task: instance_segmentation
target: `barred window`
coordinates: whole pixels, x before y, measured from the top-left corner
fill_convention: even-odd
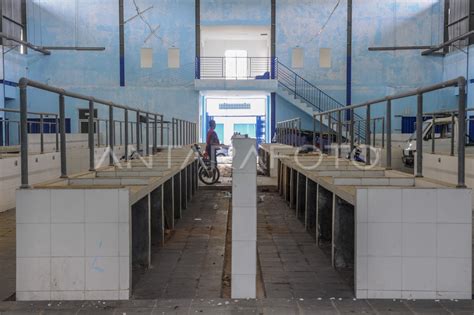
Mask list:
[[[2,20],[1,28],[1,32],[12,37],[26,41],[26,26],[25,28],[26,20],[26,0],[1,0],[1,4]],[[17,49],[21,53],[25,53],[26,51],[24,46],[9,40],[3,39],[2,44],[8,47]]]

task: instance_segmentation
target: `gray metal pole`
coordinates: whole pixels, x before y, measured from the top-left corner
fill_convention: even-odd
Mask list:
[[[321,153],[324,153],[324,147],[323,130],[323,115],[320,115],[320,128],[319,139],[320,149]]]
[[[373,122],[373,136],[372,140],[373,144],[373,147],[376,147],[376,123],[377,119],[374,119]]]
[[[94,103],[93,101],[89,101],[89,107],[88,128],[88,136],[89,158],[89,168],[90,172],[95,170],[95,165],[94,160],[95,162],[94,149],[95,151],[94,144]]]
[[[157,116],[155,113],[154,117],[153,132],[153,151],[152,149],[153,154],[156,154],[157,150],[157,120]]]
[[[316,120],[314,116],[313,117],[313,147],[317,146],[316,145]]]
[[[432,139],[431,144],[431,153],[434,154],[435,152],[435,135],[436,135],[435,131],[436,123],[436,119],[435,115],[433,115],[432,120],[432,126],[431,135]]]
[[[370,165],[371,163],[371,151],[370,146],[371,132],[370,128],[371,112],[371,104],[367,104],[366,111],[366,137],[365,141],[366,147],[366,159],[365,163],[366,165]]]
[[[171,129],[172,133],[172,145],[174,148],[175,144],[175,118],[172,118],[172,125]]]
[[[66,143],[65,120],[65,100],[64,95],[59,95],[59,115],[60,123],[59,127],[60,131],[60,150],[61,172],[61,178],[67,178],[67,168],[66,147]]]
[[[416,152],[417,158],[416,177],[423,177],[422,166],[423,168],[422,162],[423,164],[423,141],[422,137],[423,121],[423,94],[418,94],[417,99],[417,105],[416,128]]]
[[[162,114],[160,117],[160,146],[163,146],[164,137],[163,133],[164,129],[164,117]]]
[[[353,148],[354,150],[355,141],[354,124],[354,110],[350,110],[350,127],[349,125],[350,131],[350,153],[352,153]]]
[[[55,118],[55,138],[56,146],[55,151],[58,152],[59,152],[59,122],[58,115],[56,115]]]
[[[124,111],[124,121],[125,119],[124,126],[124,151],[125,161],[128,161],[128,154],[129,136],[129,124],[128,111],[126,108]]]
[[[146,130],[145,135],[146,139],[146,148],[145,153],[148,157],[149,153],[150,142],[149,131],[150,130],[149,123],[149,115],[147,112],[146,117],[146,121],[145,126]]]
[[[455,125],[455,114],[453,113],[452,112],[451,117],[452,130],[451,135],[451,156],[454,156],[455,146],[455,135],[454,131]]]
[[[140,111],[137,111],[136,114],[136,150],[139,154],[140,148]]]
[[[113,106],[109,106],[109,146],[110,150],[109,159],[109,165],[114,165],[114,133],[115,135],[114,128],[114,121],[113,110]]]
[[[44,115],[40,114],[40,153],[43,154],[44,152],[44,121],[43,116]],[[21,133],[21,127],[20,129],[20,135]]]
[[[328,141],[329,151],[330,149],[329,154],[331,154],[332,138],[332,113],[331,113],[329,114],[328,115],[328,128],[329,126],[328,135]]]
[[[382,117],[382,129],[381,133],[382,141],[381,147],[382,145],[382,149],[385,148],[385,119],[386,118]]]
[[[464,78],[460,78],[458,88],[459,86],[458,124],[458,183],[457,187],[462,188],[466,187],[465,184],[465,159],[466,125],[466,81]]]
[[[386,159],[386,169],[391,171],[392,167],[392,141],[391,112],[391,100],[387,100],[386,110],[387,130],[386,129],[387,135],[387,140]]]
[[[28,177],[28,141],[27,118],[28,117],[27,110],[27,86],[22,84],[21,80],[20,83],[20,140],[21,158],[21,188],[29,188]]]
[[[99,119],[97,119],[97,145],[99,148],[101,144],[100,133],[100,126],[101,120]]]
[[[342,111],[338,111],[338,135],[337,140],[338,144],[337,153],[338,158],[341,158],[341,153],[342,135]]]

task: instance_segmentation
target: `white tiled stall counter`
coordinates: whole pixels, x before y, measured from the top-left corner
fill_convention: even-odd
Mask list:
[[[355,286],[357,298],[455,299],[472,299],[471,281],[472,249],[472,220],[471,189],[428,188],[358,188],[356,199],[356,237]]]
[[[131,267],[129,190],[125,188],[114,188],[112,189],[31,189],[17,190],[17,290],[16,294],[17,300],[76,300],[129,299]]]

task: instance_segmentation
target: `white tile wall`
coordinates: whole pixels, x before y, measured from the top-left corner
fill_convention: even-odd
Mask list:
[[[472,258],[472,226],[471,191],[463,189],[377,188],[371,189],[358,189],[356,195],[356,234],[355,283],[357,298],[407,298],[422,299],[445,298],[471,298]]]
[[[51,290],[56,291],[85,290],[85,261],[84,257],[60,257],[58,258],[52,258],[51,263],[51,274],[52,272],[51,281]]]
[[[16,281],[17,285],[16,287],[17,291],[49,291],[51,288],[50,277],[51,279],[51,258],[25,258],[17,257],[16,270]]]
[[[238,241],[232,240],[232,249],[233,253],[232,258],[232,275],[239,274],[237,275],[248,274],[253,275],[257,273],[256,256],[256,241]]]
[[[17,190],[16,195],[16,203],[17,207],[16,214],[16,223],[50,223],[51,219],[51,195],[50,190],[45,190],[41,189],[33,190],[27,189],[29,190]]]
[[[471,268],[472,260],[469,258],[437,258],[437,287],[438,291],[459,292],[465,292],[469,293],[469,290],[465,289],[471,287],[472,271],[472,266]]]
[[[130,294],[131,272],[130,252],[129,193],[127,189],[85,190],[20,190],[17,194],[18,201],[17,216],[17,300],[49,300],[118,299],[128,299]],[[123,222],[119,224],[119,211]]]
[[[437,234],[437,249],[438,257],[465,258],[470,258],[472,254],[472,226],[469,224],[439,224]]]
[[[232,221],[232,241],[245,241],[250,240],[255,242],[257,235],[257,216],[255,208],[247,207],[233,207],[232,211],[237,212]]]
[[[402,190],[403,194],[403,212],[402,214],[403,222],[420,223],[435,223],[437,220],[436,213],[437,205],[437,195],[436,190],[430,189],[406,189]]]
[[[471,209],[471,199],[468,200],[465,196],[468,194],[470,198],[472,193],[471,190],[460,189],[458,190],[453,189],[438,189],[437,200],[438,206],[437,217],[437,221],[443,223],[472,223],[472,211],[467,211]]]
[[[430,291],[434,292],[436,289],[436,258],[423,258],[403,257],[402,266],[402,271],[403,275],[402,282],[402,289],[409,291]]]
[[[256,294],[256,275],[232,275],[232,283],[231,292],[232,298],[238,299],[251,298],[255,298]]]
[[[86,222],[92,222],[96,223],[101,222],[118,222],[118,189],[95,189],[93,190],[86,190],[85,195],[85,218]]]
[[[118,294],[119,286],[119,257],[86,257],[86,262],[85,289],[89,291],[116,290],[117,295]]]
[[[428,224],[418,223],[404,223],[402,226],[403,231],[402,232],[403,242],[402,246],[403,250],[402,255],[406,257],[410,256],[413,257],[436,257],[436,224],[426,223]]]
[[[17,257],[49,257],[51,254],[51,246],[50,225],[46,224],[18,224],[16,229],[17,241]]]
[[[368,222],[401,222],[401,216],[402,202],[401,189],[368,189]]]
[[[376,257],[381,256],[387,257],[388,256],[401,256],[402,248],[402,232],[400,227],[400,223],[368,223],[368,255]]]
[[[51,242],[52,250],[51,255],[59,257],[63,256],[78,257],[83,257],[85,254],[85,237],[84,224],[78,223],[72,224],[54,224],[50,225],[51,229]]]
[[[118,256],[119,243],[118,230],[118,223],[87,223],[85,227],[86,245],[86,256]]]
[[[85,216],[85,191],[80,189],[75,190],[51,190],[51,215],[52,223],[80,223],[84,222]]]
[[[233,163],[232,204],[233,208],[232,219],[232,285],[231,292],[232,298],[256,298],[256,275],[257,269],[256,246],[257,221],[256,200],[256,193],[257,189],[256,180],[256,168],[255,139],[233,139],[234,152]]]

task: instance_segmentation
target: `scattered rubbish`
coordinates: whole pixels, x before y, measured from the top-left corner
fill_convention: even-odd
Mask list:
[[[48,307],[51,307],[51,303],[48,303]]]
[[[318,297],[317,300],[320,301],[323,299],[320,297]]]
[[[213,209],[216,210],[220,207],[216,204],[214,204]]]
[[[441,301],[437,299],[434,301],[438,303]]]
[[[258,195],[258,203],[263,203],[264,202],[264,198],[265,196],[264,195],[260,195],[259,197]]]
[[[342,301],[342,298],[338,298],[339,301]]]
[[[230,303],[227,301],[224,303],[227,305]]]
[[[353,301],[356,301],[358,299],[354,298],[353,297]]]
[[[331,297],[330,300],[335,300],[335,298],[333,297]]]
[[[220,306],[223,304],[219,302],[217,305]]]
[[[304,301],[304,298],[301,298],[298,300],[303,301]]]
[[[193,220],[198,221],[202,221],[202,219],[200,218],[196,218]]]
[[[224,198],[231,198],[232,196],[231,192],[225,191],[224,193],[223,191]]]

